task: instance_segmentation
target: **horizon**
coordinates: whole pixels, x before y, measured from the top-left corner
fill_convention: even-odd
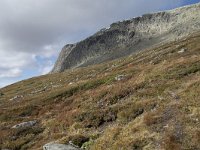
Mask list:
[[[51,70],[63,46],[69,43],[75,43],[84,39],[92,35],[101,29],[106,27],[114,22],[126,20],[148,13],[156,13],[154,12],[169,10],[192,4],[199,3],[197,0],[188,1],[184,0],[171,0],[167,2],[163,2],[159,0],[155,0],[152,2],[146,2],[145,5],[149,8],[144,8],[142,1],[136,0],[134,1],[126,0],[127,4],[122,4],[118,1],[115,2],[111,1],[109,3],[93,1],[88,0],[82,3],[79,0],[75,1],[67,0],[71,1],[70,6],[62,0],[55,6],[53,1],[44,1],[40,4],[31,0],[28,2],[21,0],[21,3],[16,6],[14,5],[20,0],[9,1],[4,0],[0,2],[3,12],[8,15],[0,15],[1,20],[0,31],[2,33],[0,36],[1,41],[0,44],[0,88],[10,85],[19,81],[46,74]],[[102,15],[102,6],[104,9],[104,4],[107,4],[104,12],[106,16]],[[89,4],[93,4],[95,7],[88,10]],[[51,9],[56,8],[57,12],[52,13]],[[124,8],[121,10],[116,10],[116,8]],[[37,10],[32,8],[33,4]],[[76,2],[80,2],[78,6]],[[48,7],[44,6],[48,3]],[[21,7],[24,9],[16,9]],[[46,10],[42,10],[43,6]],[[71,9],[69,13],[67,9]],[[14,12],[10,12],[11,9]]]

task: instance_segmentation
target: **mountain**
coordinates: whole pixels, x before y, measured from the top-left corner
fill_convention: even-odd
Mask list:
[[[168,11],[155,13],[151,14],[146,14],[141,17],[134,18],[130,20],[114,23],[110,25],[110,28],[101,30],[92,36],[86,39],[75,44],[69,44],[64,46],[54,67],[51,73],[61,72],[67,69],[81,67],[99,63],[129,55],[130,54],[135,52],[157,44],[176,40],[198,30],[200,27],[200,3],[191,5]]]
[[[180,33],[180,36],[174,40],[170,39],[127,56],[97,64],[67,70],[63,72],[49,74],[25,80],[19,82],[0,89],[0,149],[3,150],[73,150],[78,150],[82,149],[91,150],[143,150],[200,150],[200,144],[200,60],[200,29],[194,28],[198,25],[198,20],[189,23],[196,31],[192,33]],[[199,5],[193,5],[174,10],[191,10],[191,7],[199,7]],[[68,45],[72,50],[67,51],[68,54],[73,51],[74,45]],[[165,36],[172,37],[172,33]],[[183,29],[192,30],[183,26]],[[173,35],[178,34],[174,31]],[[190,22],[186,21],[186,25]]]

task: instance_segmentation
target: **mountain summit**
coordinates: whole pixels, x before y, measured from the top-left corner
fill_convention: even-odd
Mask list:
[[[63,47],[58,59],[55,64],[52,73],[61,72],[67,69],[82,67],[103,62],[125,56],[135,52],[160,43],[172,41],[178,39],[198,30],[200,27],[200,3],[191,5],[172,10],[150,14],[146,14],[140,17],[132,18],[134,19],[114,23],[110,25],[110,28],[101,30],[92,36],[86,39],[75,44],[69,44]]]

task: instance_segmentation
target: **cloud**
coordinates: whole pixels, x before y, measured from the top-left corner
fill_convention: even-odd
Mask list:
[[[41,73],[43,75],[47,74],[48,73],[52,70],[53,66],[52,64],[50,65],[48,65],[42,68]]]
[[[49,61],[47,57],[46,60],[45,58],[42,62],[41,60],[39,64],[38,63],[39,69],[39,71],[41,75],[44,75],[50,72],[52,69],[54,65],[54,62],[50,60]]]
[[[28,53],[19,52],[19,53],[16,51],[12,51],[12,53],[11,53],[8,51],[0,50],[0,58],[1,62],[0,64],[0,68],[8,69],[13,68],[22,67],[26,65],[28,65],[32,63],[32,59],[33,58],[34,58],[34,57],[33,53],[32,55],[26,54]],[[29,57],[33,57],[32,58],[31,58]]]
[[[150,0],[152,1],[141,0],[70,0],[0,0],[0,11],[1,9],[0,18],[0,82],[4,76],[11,77],[19,76],[24,72],[31,67],[39,74],[47,73],[53,65],[48,63],[37,64],[43,61],[54,61],[63,45],[69,43],[74,43],[92,34],[98,30],[110,24],[115,21],[131,18],[148,12],[153,12],[176,7],[182,4],[182,0],[170,0],[166,1],[160,0]],[[44,71],[40,71],[42,67]]]
[[[7,49],[3,50],[5,49],[0,48],[0,79],[7,77],[5,78],[11,77],[9,78],[18,77],[22,74],[24,67],[29,66],[29,67],[33,67],[34,65],[34,57],[33,53],[32,55],[27,53],[14,51],[11,52],[6,50]]]
[[[16,77],[20,76],[22,72],[19,68],[11,68],[13,69],[9,69],[5,70],[1,69],[0,76],[0,78]]]

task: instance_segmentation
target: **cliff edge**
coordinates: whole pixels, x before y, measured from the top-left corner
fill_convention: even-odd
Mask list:
[[[200,3],[195,4],[167,11],[148,14],[128,20],[111,24],[110,28],[101,30],[92,36],[86,39],[75,44],[69,44],[64,47],[61,52],[58,59],[55,64],[53,69],[51,73],[61,72],[67,69],[69,69],[86,66],[103,62],[125,56],[153,45],[158,44],[162,42],[166,42],[173,41],[177,39],[181,38],[200,29]]]

